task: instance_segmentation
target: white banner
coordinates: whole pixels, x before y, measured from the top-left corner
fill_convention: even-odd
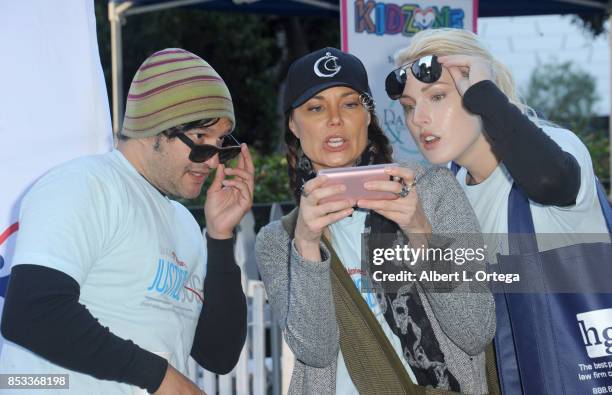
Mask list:
[[[93,0],[30,0],[26,1],[0,1],[0,84],[2,88],[0,98],[0,297],[4,296],[18,229],[18,215],[21,198],[34,181],[51,168],[67,160],[87,154],[106,152],[112,148],[112,133],[107,93],[99,57]]]
[[[458,0],[410,2],[399,0],[376,1],[372,0],[341,0],[341,16],[342,50],[354,54],[362,60],[368,72],[370,87],[373,94],[380,123],[393,145],[396,159],[421,157],[404,124],[403,113],[398,101],[391,101],[385,93],[384,82],[389,72],[396,68],[393,57],[396,51],[407,46],[412,36],[419,31],[430,28],[449,27],[469,29],[475,32],[477,17],[477,0]]]

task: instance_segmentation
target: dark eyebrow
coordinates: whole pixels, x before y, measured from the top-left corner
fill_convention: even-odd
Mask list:
[[[340,96],[343,98],[352,95],[359,95],[359,93],[354,91],[347,91]],[[324,100],[324,97],[320,95],[316,95],[311,98],[312,99]]]
[[[206,130],[205,131],[206,127],[201,129],[193,129],[189,131],[185,132],[186,133],[200,134],[206,136],[211,136],[211,132]],[[230,127],[223,135],[222,135],[217,138],[219,139],[223,139],[233,134]]]
[[[421,89],[422,94],[431,88],[438,85],[450,85],[449,83],[442,81],[438,81],[432,84],[425,84],[427,85],[422,88]],[[405,95],[403,93],[399,100],[403,99],[401,98],[406,98],[411,100],[415,100],[413,98],[408,95]]]

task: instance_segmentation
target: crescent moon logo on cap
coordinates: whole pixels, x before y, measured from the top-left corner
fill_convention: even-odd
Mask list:
[[[319,77],[325,78],[329,78],[334,76],[341,70],[341,66],[337,64],[338,57],[334,56],[329,52],[326,52],[325,56],[318,59],[314,64],[314,73]]]

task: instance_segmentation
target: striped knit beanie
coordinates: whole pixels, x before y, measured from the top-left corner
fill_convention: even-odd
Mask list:
[[[228,118],[232,124],[232,131],[235,126],[235,120],[231,96],[225,82],[208,63],[199,57],[183,49],[169,48],[155,53],[145,60],[136,73],[132,81],[127,98],[122,134],[134,138],[154,136],[172,127],[191,122],[209,118]]]

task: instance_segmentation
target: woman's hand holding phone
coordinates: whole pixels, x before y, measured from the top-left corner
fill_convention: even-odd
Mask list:
[[[322,199],[342,192],[347,188],[343,185],[324,186],[327,176],[317,176],[304,184],[302,195],[299,206],[299,213],[295,231],[295,236],[294,241],[299,253],[307,260],[314,261],[320,261],[321,259],[319,244],[323,231],[327,226],[344,218],[352,214],[354,202],[346,200],[327,202],[319,204]]]
[[[365,188],[369,190],[378,191],[385,191],[394,193],[401,197],[393,200],[367,200],[361,199],[356,202],[358,207],[372,210],[397,224],[406,236],[415,235],[431,234],[432,228],[425,214],[420,202],[416,189],[417,188],[413,171],[404,167],[399,166],[385,169],[385,173],[400,181],[391,180],[387,181],[370,181],[365,183]],[[400,194],[405,186],[410,186],[410,191],[402,198]]]

